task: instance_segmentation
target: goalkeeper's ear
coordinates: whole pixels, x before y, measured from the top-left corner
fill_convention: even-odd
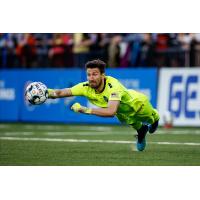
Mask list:
[[[104,80],[105,78],[105,73],[102,73],[101,76]]]

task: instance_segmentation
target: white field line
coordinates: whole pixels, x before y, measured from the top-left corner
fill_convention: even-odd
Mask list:
[[[86,132],[82,131],[52,131],[41,131],[40,134],[50,136],[56,136],[73,135],[92,136],[92,135],[96,136],[107,135],[132,135],[136,134],[136,131],[130,129],[130,131],[113,131],[94,131],[94,132],[90,130]],[[200,135],[200,130],[194,130],[190,132],[187,130],[173,130],[167,131],[163,130],[159,130],[155,133],[153,134],[157,135],[157,134],[161,135],[165,134],[166,135],[183,135],[185,134],[190,135],[188,134],[196,135]],[[37,132],[34,128],[34,131],[2,131],[0,132],[0,136],[14,136],[37,135]]]
[[[95,140],[77,139],[67,139],[49,138],[29,138],[11,137],[0,137],[0,140],[7,140],[24,141],[39,141],[56,142],[65,142],[82,143],[103,143],[120,144],[133,144],[136,142],[134,141],[124,141],[106,140]],[[183,145],[196,146],[200,146],[200,143],[196,143],[182,142],[184,143],[176,142],[148,142],[151,144],[168,145]]]
[[[85,131],[112,131],[113,129],[112,127],[100,126],[82,126],[78,125],[74,126],[67,125],[63,126],[55,125],[23,125],[23,129],[30,130],[39,130],[43,131],[41,130],[52,131],[50,130],[55,131],[55,130],[57,131],[62,130],[66,127],[67,130],[72,131],[80,130]],[[10,125],[2,124],[0,124],[0,129],[6,129],[10,128]]]
[[[81,125],[74,126],[70,126],[66,125],[66,131],[64,130],[65,126],[61,127],[58,125],[24,125],[23,128],[22,132],[29,134],[29,132],[37,131],[46,132],[46,135],[52,135],[54,134],[50,132],[55,132],[59,135],[64,135],[64,133],[69,134],[73,131],[74,133],[72,134],[81,135],[91,135],[101,135],[120,134],[132,135],[135,131],[134,129],[130,128],[131,129],[126,128],[119,129],[118,130],[114,127],[98,126],[79,126]],[[155,133],[158,134],[200,134],[200,129],[177,129],[179,130],[175,129],[171,128],[173,129],[160,129]],[[6,129],[10,128],[10,125],[4,124],[0,124],[0,132],[3,132],[5,128]],[[9,134],[12,135],[12,134],[13,133]],[[21,131],[16,131],[19,132]]]
[[[184,130],[176,130],[172,129],[166,130],[168,129],[164,130],[159,130],[156,132],[154,133],[157,134],[198,134],[196,135],[200,134],[200,130],[186,130],[188,129]]]
[[[91,130],[87,131],[89,132],[73,131],[75,132],[69,131],[65,131],[49,132],[43,132],[45,136],[46,135],[52,136],[61,135],[68,135],[66,134],[75,135],[106,135],[132,135],[136,134],[136,131],[130,129],[130,131],[112,131],[108,131],[96,132],[97,131],[91,132]],[[194,131],[190,133],[186,130],[187,131],[179,131],[178,130],[171,132],[163,131],[159,131],[155,133],[155,135],[159,134],[174,135],[180,135],[191,134],[200,135],[200,131],[198,130]]]
[[[34,132],[7,132],[3,133],[3,135],[8,136],[19,136],[22,135],[20,136],[24,135],[22,136],[30,135],[34,135]]]
[[[39,135],[52,136],[63,136],[70,135],[87,136],[93,136],[110,135],[134,135],[134,132],[128,132],[130,133],[126,132],[122,133],[123,132],[89,132],[73,131],[75,132],[69,131],[52,132],[46,131],[48,132],[43,131],[39,133],[41,134]],[[0,133],[0,136],[15,136],[32,135],[38,135],[36,131],[34,132],[27,132],[29,131],[24,132],[16,131],[18,132],[12,131],[14,132],[6,132]]]

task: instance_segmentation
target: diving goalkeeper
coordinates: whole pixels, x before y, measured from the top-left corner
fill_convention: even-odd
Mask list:
[[[120,122],[124,122],[133,127],[138,132],[136,146],[138,151],[142,151],[145,149],[146,143],[145,137],[147,132],[154,133],[158,127],[159,115],[156,109],[153,108],[148,99],[145,95],[134,90],[130,90],[126,88],[116,79],[110,76],[105,76],[105,70],[106,64],[102,61],[98,59],[87,62],[85,66],[86,67],[87,77],[88,81],[80,83],[70,88],[60,89],[48,89],[49,98],[57,98],[75,96],[85,96],[93,104],[100,108],[88,108],[83,106],[78,103],[74,103],[71,108],[75,112],[106,117],[113,117],[116,115]]]

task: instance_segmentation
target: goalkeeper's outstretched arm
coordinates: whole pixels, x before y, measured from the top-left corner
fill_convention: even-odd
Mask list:
[[[72,96],[72,92],[71,92],[70,88],[67,88],[63,89],[48,89],[48,98],[54,99],[57,98],[69,97]]]
[[[87,114],[91,114],[99,116],[107,117],[111,117],[115,116],[116,113],[119,106],[120,101],[109,101],[108,106],[107,108],[91,108],[85,107],[83,106],[78,103],[73,104],[71,108],[74,112],[78,112]]]

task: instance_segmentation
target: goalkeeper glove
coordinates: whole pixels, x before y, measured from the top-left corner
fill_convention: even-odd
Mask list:
[[[87,114],[91,114],[92,109],[82,106],[78,103],[74,103],[71,108],[74,112],[78,112]]]
[[[53,98],[51,99],[56,98],[55,95],[56,97],[55,90],[51,89],[47,89],[48,93],[48,98]]]

